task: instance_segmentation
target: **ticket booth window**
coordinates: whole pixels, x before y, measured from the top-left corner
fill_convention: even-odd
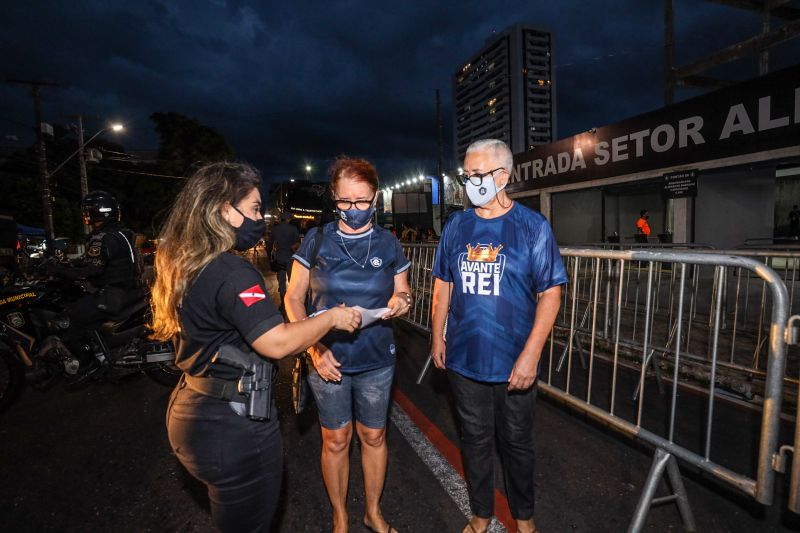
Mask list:
[[[603,217],[604,235],[606,241],[615,241],[617,237],[620,243],[632,243],[641,241],[641,238],[637,239],[637,232],[636,223],[642,210],[647,210],[649,214],[648,222],[651,232],[648,242],[659,242],[668,239],[666,223],[666,200],[663,194],[661,181],[657,180],[605,187],[602,192]]]

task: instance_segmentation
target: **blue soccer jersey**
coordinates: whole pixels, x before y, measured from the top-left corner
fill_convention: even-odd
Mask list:
[[[446,333],[447,340],[446,367],[464,376],[484,382],[508,382],[511,371],[531,332],[536,312],[537,294],[568,281],[558,248],[547,220],[540,214],[516,203],[501,217],[486,219],[478,217],[473,209],[455,213],[444,229],[435,258],[433,276],[453,284]]]
[[[311,260],[316,232],[323,230],[323,239],[314,268],[310,271],[311,306],[313,311],[337,306],[342,303],[351,306],[357,305],[367,309],[385,308],[394,292],[394,276],[408,269],[411,264],[405,256],[398,240],[391,232],[377,226],[356,235],[339,232],[336,221],[309,231],[297,253],[292,257],[307,268],[311,267]],[[342,364],[340,371],[345,372],[360,372],[384,367],[394,363],[396,350],[391,322],[380,320],[352,334],[341,331],[331,331],[320,341],[332,350],[335,358]]]

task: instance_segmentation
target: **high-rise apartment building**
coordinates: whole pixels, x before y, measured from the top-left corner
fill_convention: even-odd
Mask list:
[[[553,39],[549,32],[518,23],[488,39],[484,47],[458,69],[454,76],[454,153],[457,161],[462,161],[467,148],[471,142],[484,138],[495,138],[505,141],[515,154],[526,151],[537,145],[550,143],[556,139],[556,103],[554,89],[555,74],[552,65]]]

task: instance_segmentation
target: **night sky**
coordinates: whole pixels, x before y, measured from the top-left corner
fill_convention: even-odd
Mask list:
[[[301,174],[306,161],[312,164],[319,179],[332,157],[344,153],[372,158],[385,180],[421,171],[436,171],[435,88],[442,89],[447,167],[451,165],[452,73],[493,34],[519,21],[554,31],[559,138],[659,107],[663,102],[663,3],[655,0],[472,2],[309,2],[185,1],[5,2],[0,27],[0,77],[52,79],[65,83],[65,88],[44,90],[45,121],[66,124],[70,114],[81,112],[88,116],[85,128],[89,136],[110,120],[123,121],[129,129],[119,141],[129,150],[155,150],[159,144],[148,115],[155,111],[178,111],[222,131],[239,158],[256,164],[268,179]],[[707,2],[676,0],[676,59],[680,64],[758,33],[761,15]],[[0,145],[7,149],[32,143],[32,97],[24,87],[0,85]],[[772,52],[771,68],[796,64],[800,48],[796,41]],[[722,74],[732,79],[746,79],[758,74],[754,57],[724,68]],[[691,97],[692,91],[680,90],[677,98]]]

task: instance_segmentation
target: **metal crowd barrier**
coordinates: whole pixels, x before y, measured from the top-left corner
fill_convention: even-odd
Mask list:
[[[413,295],[413,303],[409,313],[402,318],[430,333],[430,327],[433,280],[432,271],[437,244],[422,243],[416,244],[403,243],[403,248],[412,265],[409,269],[409,282]]]
[[[643,250],[654,249],[677,250],[714,250],[713,246],[701,243],[669,243],[652,241],[645,243],[627,242],[623,243],[609,242],[592,242],[572,244],[566,247],[572,248],[591,249],[596,248],[610,250]]]
[[[789,447],[777,450],[787,351],[784,335],[789,315],[790,296],[785,281],[793,284],[797,268],[795,257],[783,266],[781,275],[767,265],[777,260],[775,255],[740,257],[722,253],[633,250],[560,249],[571,280],[562,291],[564,301],[543,358],[538,387],[545,394],[631,438],[655,447],[655,456],[629,530],[641,532],[651,505],[676,502],[686,529],[694,531],[694,520],[675,458],[767,505],[772,504],[776,469],[781,472],[781,459]],[[748,470],[753,457],[731,464],[730,458],[718,458],[713,443],[722,428],[715,426],[715,406],[721,393],[728,391],[763,397],[755,470]],[[435,251],[434,246],[406,245],[406,253],[412,261],[411,280],[416,299],[407,321],[430,332],[430,298],[433,282],[431,272]],[[696,415],[700,408],[688,408],[677,390],[687,382],[704,393],[705,418],[701,425],[691,425],[689,438],[676,434],[676,421],[683,420],[682,411]],[[793,463],[790,508],[797,513],[800,508],[800,460]],[[656,499],[655,490],[666,471],[674,494]],[[759,382],[750,391],[736,390],[742,382]],[[798,425],[795,449],[800,450],[800,429]],[[430,363],[429,359],[419,378],[420,383]],[[798,376],[796,363],[791,375]]]

